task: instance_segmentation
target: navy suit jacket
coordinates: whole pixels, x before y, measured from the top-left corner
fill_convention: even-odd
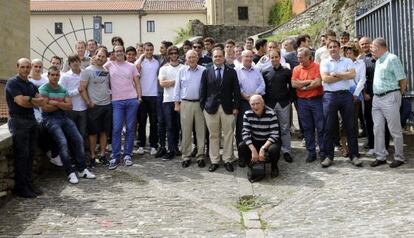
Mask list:
[[[239,84],[237,74],[235,70],[225,65],[224,70],[222,70],[222,80],[216,80],[216,74],[214,67],[209,68],[203,72],[201,80],[200,93],[200,105],[203,110],[210,114],[213,114],[217,112],[220,104],[221,104],[223,109],[226,114],[232,114],[234,109],[239,109],[239,105],[241,96]]]

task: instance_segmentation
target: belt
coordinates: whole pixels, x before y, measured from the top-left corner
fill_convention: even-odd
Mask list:
[[[299,99],[305,100],[309,100],[320,99],[324,96],[322,95],[316,95],[318,96],[314,96],[305,98],[299,97]]]
[[[199,102],[199,100],[197,99],[182,99],[183,101],[194,102]]]
[[[330,93],[337,94],[350,93],[349,90],[339,90],[337,91],[324,91],[324,93]]]
[[[388,91],[387,91],[383,93],[375,94],[373,95],[380,97],[384,96],[392,92],[398,91],[401,89],[396,89]]]

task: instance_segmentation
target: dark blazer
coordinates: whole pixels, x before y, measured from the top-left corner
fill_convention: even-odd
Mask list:
[[[210,67],[203,72],[201,80],[200,93],[200,105],[203,110],[210,114],[213,114],[217,112],[220,104],[222,105],[223,109],[226,114],[232,114],[234,109],[239,109],[239,105],[241,96],[239,84],[237,74],[235,70],[225,65],[224,68],[224,72],[222,69],[222,80],[216,80],[215,71],[214,67]]]

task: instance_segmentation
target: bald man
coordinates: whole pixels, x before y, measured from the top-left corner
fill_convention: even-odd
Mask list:
[[[266,106],[261,95],[254,95],[250,97],[249,102],[251,109],[245,112],[243,118],[243,132],[242,130],[243,142],[238,146],[239,160],[246,162],[251,168],[253,164],[267,161],[271,161],[271,177],[277,177],[279,173],[277,163],[279,159],[281,143],[280,144],[279,123],[276,114],[271,108]],[[252,182],[255,182],[253,177],[248,179]]]
[[[44,105],[44,99],[39,96],[37,88],[34,84],[30,82],[28,77],[31,69],[31,63],[29,59],[25,58],[22,58],[17,61],[17,70],[18,74],[7,81],[6,88],[6,99],[9,111],[9,115],[8,126],[13,139],[13,145],[15,156],[15,191],[18,196],[26,198],[34,198],[37,196],[42,194],[42,191],[33,185],[32,172],[33,157],[37,140],[37,123],[34,114],[33,107]]]

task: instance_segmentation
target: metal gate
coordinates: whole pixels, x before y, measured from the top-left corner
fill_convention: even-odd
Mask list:
[[[356,31],[357,35],[368,36],[372,38],[383,37],[388,41],[389,51],[399,56],[405,68],[408,82],[408,94],[414,95],[414,79],[413,75],[414,71],[414,6],[414,0],[367,0],[359,3],[356,14]]]

